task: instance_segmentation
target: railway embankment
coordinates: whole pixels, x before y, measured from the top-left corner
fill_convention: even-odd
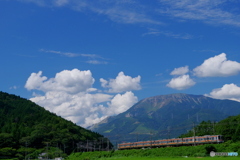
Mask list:
[[[240,153],[240,142],[234,143],[230,141],[220,144],[210,144],[195,146],[170,147],[160,148],[152,148],[154,149],[148,148],[141,149],[123,150],[102,151],[90,152],[80,152],[71,154],[68,158],[68,160],[77,159],[79,160],[84,159],[90,159],[92,160],[97,159],[115,157],[185,157],[209,157],[211,151],[218,152],[236,152]]]

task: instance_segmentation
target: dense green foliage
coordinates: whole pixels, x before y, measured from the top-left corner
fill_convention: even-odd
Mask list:
[[[85,129],[50,112],[30,101],[19,97],[20,96],[11,95],[6,93],[0,92],[0,154],[0,158],[7,157],[17,157],[22,158],[26,155],[35,155],[35,158],[39,154],[48,151],[50,154],[50,150],[54,150],[55,156],[58,155],[55,153],[63,153],[63,152],[68,154],[75,150],[76,150],[77,145],[80,141],[82,145],[89,140],[94,140],[98,143],[103,136]]]
[[[209,135],[223,135],[225,141],[231,140],[231,141],[235,142],[240,141],[240,115],[236,116],[231,116],[217,123],[216,123],[209,121],[204,121],[199,124],[199,125],[195,127],[187,133],[180,136],[181,137],[190,137],[196,135],[196,136]]]
[[[192,146],[172,147],[158,148],[148,149],[128,150],[122,150],[106,152],[87,152],[77,153],[71,154],[68,158],[68,160],[74,160],[72,159],[79,160],[91,160],[103,158],[116,157],[177,157],[179,156],[184,157],[188,156],[189,157],[202,157],[209,156],[209,152],[210,152],[209,148],[213,149],[217,152],[239,152],[240,154],[240,143],[233,143],[225,142],[227,143],[217,144],[209,144],[196,146]]]

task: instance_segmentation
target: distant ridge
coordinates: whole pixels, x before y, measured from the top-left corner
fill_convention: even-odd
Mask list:
[[[115,144],[121,141],[133,141],[140,140],[157,139],[161,139],[171,137],[177,137],[191,129],[195,125],[203,121],[219,121],[230,116],[236,115],[240,114],[240,103],[236,101],[228,100],[223,100],[215,99],[201,95],[195,95],[180,93],[172,94],[155,96],[143,99],[137,103],[125,112],[120,114],[116,116],[110,117],[99,123],[93,126],[92,125],[92,130],[109,137],[111,141]]]

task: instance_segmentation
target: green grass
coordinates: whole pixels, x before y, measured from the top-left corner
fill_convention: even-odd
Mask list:
[[[238,157],[113,157],[111,158],[102,158],[98,160],[237,160],[240,158]]]
[[[219,160],[217,159],[224,160],[235,160],[239,159],[239,155],[238,157],[209,157],[209,155],[210,151],[223,152],[236,152],[240,153],[240,143],[235,143],[225,142],[227,143],[219,144],[209,144],[196,146],[192,146],[170,147],[161,148],[145,149],[140,149],[124,150],[108,151],[82,152],[74,153],[68,156],[66,160],[136,160],[171,160],[206,160]]]

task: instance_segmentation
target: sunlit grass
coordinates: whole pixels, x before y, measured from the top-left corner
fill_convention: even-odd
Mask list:
[[[112,157],[110,158],[101,158],[98,160],[220,160],[218,159],[223,160],[236,160],[240,158],[238,157]]]

